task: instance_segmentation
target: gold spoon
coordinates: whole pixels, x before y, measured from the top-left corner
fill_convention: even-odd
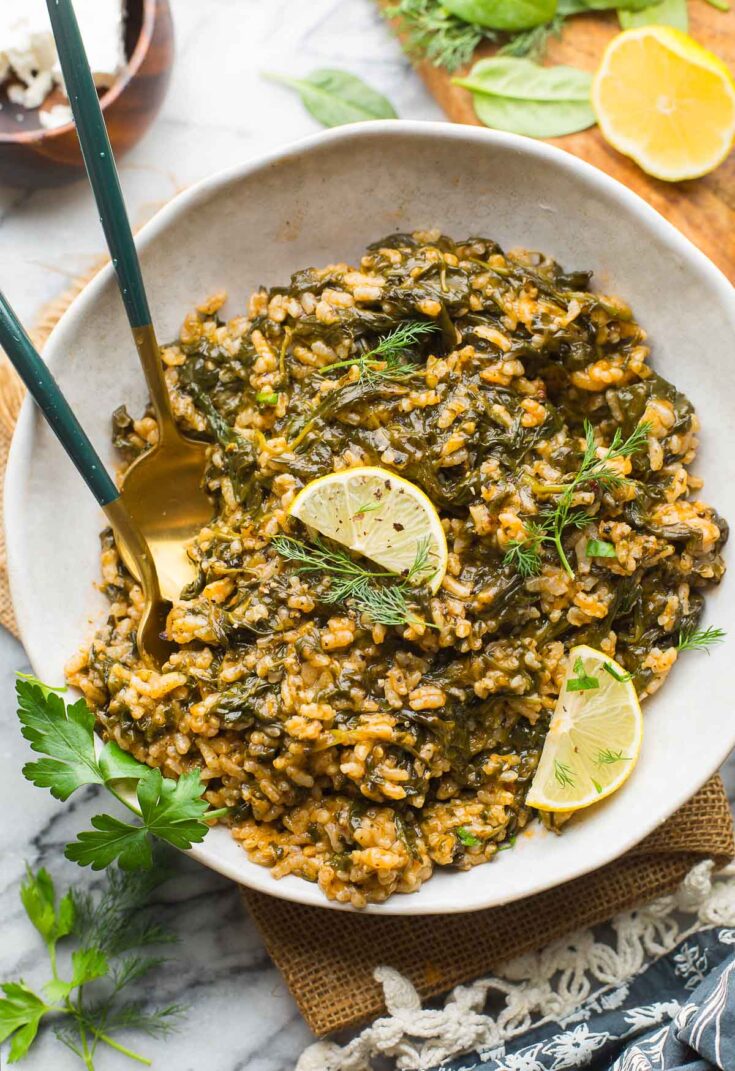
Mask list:
[[[118,490],[44,362],[36,350],[4,295],[0,291],[0,343],[54,432],[104,511],[112,527],[119,546],[124,547],[127,557],[135,563],[135,571],[142,584],[145,601],[136,636],[138,651],[148,664],[163,665],[174,647],[165,637],[166,619],[172,605],[161,596],[155,564],[143,535],[128,511]]]
[[[122,500],[144,536],[153,557],[162,595],[172,601],[179,597],[182,589],[195,577],[195,567],[186,552],[186,545],[210,520],[214,509],[203,487],[207,444],[184,437],[176,426],[143,281],[141,269],[100,104],[70,0],[46,0],[64,78],[90,183],[93,191],[124,304],[150,394],[158,429],[158,442],[136,460],[123,477]],[[128,569],[142,581],[130,542],[116,536],[120,553]]]

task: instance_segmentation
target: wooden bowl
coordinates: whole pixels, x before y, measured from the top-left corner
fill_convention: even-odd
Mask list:
[[[169,0],[127,0],[126,43],[127,65],[113,85],[103,93],[101,101],[113,149],[118,157],[136,144],[147,130],[160,108],[168,86],[174,54],[173,27]],[[29,110],[9,102],[5,90],[0,95],[0,183],[16,187],[33,188],[59,186],[84,177],[84,166],[74,124],[70,123],[51,129],[41,127],[37,110]],[[59,93],[58,103],[66,99]]]

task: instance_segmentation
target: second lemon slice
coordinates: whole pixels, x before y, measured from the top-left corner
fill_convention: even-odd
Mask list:
[[[735,82],[724,63],[686,34],[670,26],[648,25],[618,34],[608,45],[592,85],[592,102],[603,136],[619,151],[631,157],[648,173],[663,180],[676,181],[698,177],[709,172],[721,163],[731,150],[735,136]]]
[[[434,592],[438,590],[447,569],[447,544],[439,515],[428,497],[416,485],[385,469],[367,466],[349,469],[319,478],[306,485],[295,498],[289,510],[290,515],[353,551],[363,555],[391,572],[406,575],[415,565],[418,552],[425,554],[426,566],[415,579],[424,578]]]
[[[638,759],[643,731],[641,710],[635,689],[624,669],[601,651],[582,645],[571,649],[567,672],[551,722],[537,770],[526,800],[527,804],[541,810],[567,812],[584,808],[611,794],[627,780]]]

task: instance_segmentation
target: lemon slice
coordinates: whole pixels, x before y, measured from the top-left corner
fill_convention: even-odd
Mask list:
[[[378,467],[356,467],[321,477],[304,486],[291,504],[289,514],[319,532],[396,574],[407,574],[415,564],[418,552],[423,549],[427,565],[421,572],[433,592],[438,591],[446,570],[448,552],[445,536],[437,510],[422,490],[402,477]]]
[[[638,759],[642,740],[642,716],[636,691],[623,668],[603,653],[588,646],[577,646],[570,651],[568,669],[544,745],[539,765],[526,800],[527,804],[544,811],[572,811],[587,807],[616,791],[629,777]]]
[[[735,83],[725,64],[682,31],[668,26],[650,25],[622,32],[609,43],[592,85],[592,102],[602,132],[607,141],[622,153],[631,157],[648,173],[660,179],[674,181],[698,177],[716,168],[730,152],[735,138]]]

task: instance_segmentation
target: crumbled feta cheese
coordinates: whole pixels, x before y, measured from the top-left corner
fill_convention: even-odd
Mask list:
[[[0,82],[9,81],[8,96],[11,101],[27,108],[39,108],[56,84],[64,86],[44,0],[23,0],[23,5],[0,0]],[[110,86],[125,64],[123,0],[75,0],[75,10],[95,82],[100,87]],[[60,117],[61,113],[54,108],[50,117],[42,122],[47,126],[66,121]]]

